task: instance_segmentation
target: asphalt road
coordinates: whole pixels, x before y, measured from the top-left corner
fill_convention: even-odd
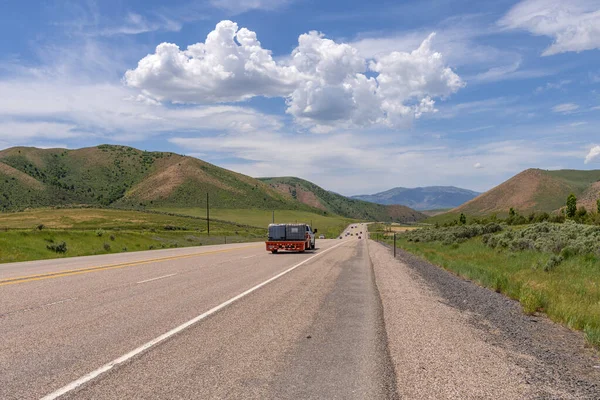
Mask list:
[[[271,254],[266,252],[263,244],[240,244],[98,256],[2,265],[0,269],[0,399],[67,398],[113,399],[132,398],[387,398],[395,396],[393,371],[387,351],[381,306],[368,256],[366,241],[350,236],[343,240],[317,240],[317,250],[311,252]]]
[[[402,252],[395,260],[387,247],[365,239],[366,227],[360,224],[342,233],[342,239],[318,240],[315,252],[269,254],[261,243],[208,246],[0,265],[0,399],[483,399],[528,399],[533,398],[600,399],[600,365],[598,353],[586,347],[582,334],[554,324],[542,316],[523,316],[517,303]]]

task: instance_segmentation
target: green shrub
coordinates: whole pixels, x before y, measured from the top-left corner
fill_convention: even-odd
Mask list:
[[[53,243],[46,245],[46,248],[57,253],[66,253],[67,251],[67,246],[66,242],[62,241],[62,242],[57,244]]]
[[[567,199],[566,206],[566,214],[568,218],[572,218],[575,217],[577,210],[577,199],[575,195],[571,193],[568,197]]]
[[[553,255],[548,261],[544,267],[544,272],[549,272],[555,268],[563,262],[564,260],[562,256]]]
[[[102,229],[98,229],[95,231],[96,235],[96,236],[101,237],[104,235],[105,231]]]
[[[105,242],[103,245],[104,250],[106,251],[110,251],[111,249],[111,245],[109,243]]]

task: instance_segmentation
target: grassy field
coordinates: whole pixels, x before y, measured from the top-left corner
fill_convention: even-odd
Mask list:
[[[83,209],[40,209],[16,213],[0,213],[0,262],[10,262],[101,254],[154,249],[265,240],[266,229],[215,221],[210,222],[211,236],[207,235],[205,220],[199,218],[144,212],[120,210],[81,208]],[[57,252],[47,248],[59,245],[66,242],[66,252]]]
[[[336,216],[326,216],[305,211],[295,210],[275,210],[275,223],[307,223],[312,224],[312,227],[318,229],[318,235],[322,234],[329,238],[336,238],[348,225],[357,221],[352,219]],[[272,212],[264,210],[232,209],[212,209],[210,212],[210,217],[218,220],[229,221],[240,224],[266,228],[272,221]],[[171,208],[158,210],[161,211],[166,211],[178,214],[195,216],[200,217],[205,217],[207,212],[203,209],[197,208],[192,209],[188,208]]]
[[[583,330],[589,343],[600,349],[600,260],[595,253],[580,254],[574,251],[574,247],[565,247],[556,254],[534,249],[514,250],[514,244],[526,243],[517,233],[509,234],[505,232],[496,235],[502,240],[511,235],[515,238],[512,242],[506,241],[506,248],[501,242],[493,249],[480,236],[444,244],[442,240],[425,241],[409,241],[410,234],[398,236],[397,246],[470,280],[520,301],[525,313],[544,312],[553,320],[574,329]],[[511,232],[527,232],[522,227]],[[558,241],[553,241],[548,245],[555,246]]]

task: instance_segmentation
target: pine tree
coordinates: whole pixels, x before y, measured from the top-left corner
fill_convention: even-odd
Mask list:
[[[575,195],[574,194],[570,194],[567,199],[566,206],[566,214],[568,218],[572,218],[576,215],[577,209],[577,199]]]

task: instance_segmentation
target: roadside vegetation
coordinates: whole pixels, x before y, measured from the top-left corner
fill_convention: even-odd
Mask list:
[[[261,241],[265,239],[266,228],[257,227],[214,220],[210,221],[210,237],[208,233],[206,220],[191,216],[180,216],[172,214],[106,209],[80,208],[78,209],[37,209],[30,211],[0,214],[0,263],[67,257],[147,250],[240,242]]]
[[[563,223],[540,222],[516,226],[496,222],[465,224],[442,227],[431,227],[410,231],[397,235],[397,246],[422,257],[459,275],[520,301],[525,313],[544,312],[552,319],[573,329],[582,330],[590,344],[600,348],[600,227],[578,223],[570,218]],[[384,236],[386,226],[372,225],[370,230],[379,232],[386,242],[391,243],[391,235]]]

